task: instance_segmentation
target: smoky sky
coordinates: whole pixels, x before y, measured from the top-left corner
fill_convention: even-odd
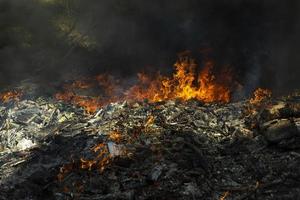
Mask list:
[[[155,1],[137,0],[76,0],[54,1],[60,3],[46,3],[42,0],[0,0],[0,81],[1,89],[26,79],[34,79],[45,85],[72,77],[79,74],[89,75],[106,72],[113,73],[120,77],[131,77],[138,71],[145,69],[159,70],[165,72],[170,71],[178,53],[189,49],[199,63],[207,56],[214,60],[218,69],[224,65],[232,67],[237,79],[244,87],[246,93],[259,86],[269,88],[279,94],[290,92],[300,87],[300,58],[298,54],[300,41],[300,2],[296,0],[188,0],[159,0]],[[69,33],[61,34],[54,25],[54,21],[60,16],[71,16],[73,21],[72,28],[88,38],[93,42],[92,47],[87,47],[70,40]]]

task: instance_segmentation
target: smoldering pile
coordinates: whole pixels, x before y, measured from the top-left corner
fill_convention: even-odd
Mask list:
[[[266,101],[257,105],[244,101],[226,104],[205,104],[192,100],[184,102],[173,100],[154,103],[144,102],[126,102],[112,103],[100,109],[92,115],[88,115],[80,108],[51,99],[43,98],[10,102],[1,105],[0,111],[1,115],[0,190],[0,199],[300,199],[300,173],[299,169],[300,159],[300,96],[292,96],[287,98]]]

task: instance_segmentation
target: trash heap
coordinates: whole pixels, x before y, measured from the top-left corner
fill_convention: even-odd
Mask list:
[[[224,104],[203,104],[197,101],[169,101],[156,103],[142,102],[125,102],[112,103],[100,109],[95,114],[87,114],[80,108],[48,98],[41,98],[2,104],[0,108],[0,200],[19,199],[165,199],[300,199],[300,99],[298,95],[269,101],[254,106],[247,101]]]

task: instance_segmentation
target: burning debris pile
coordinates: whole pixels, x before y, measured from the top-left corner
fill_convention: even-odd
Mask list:
[[[250,101],[222,104],[214,104],[201,103],[196,100],[183,101],[177,100],[168,100],[156,102],[139,101],[111,103],[98,109],[92,114],[88,114],[85,109],[52,99],[41,98],[34,100],[11,101],[3,103],[0,109],[1,114],[0,191],[0,199],[199,199],[300,199],[300,173],[299,169],[300,159],[300,99],[297,95],[275,100],[269,99],[269,92],[260,89]]]
[[[279,99],[271,99],[271,91],[260,88],[255,91],[252,99],[236,102],[230,102],[232,93],[237,86],[229,69],[215,74],[214,63],[207,60],[202,68],[198,68],[194,60],[183,53],[175,64],[174,74],[170,76],[158,74],[152,76],[145,73],[139,73],[137,83],[129,86],[112,76],[105,74],[68,82],[52,97],[27,98],[21,90],[14,90],[0,94],[1,105],[0,110],[0,187],[1,199],[159,199],[275,199],[299,199],[300,172],[298,168],[300,161],[300,99],[298,95]]]
[[[300,93],[285,97],[273,97],[270,90],[259,88],[250,96],[257,86],[272,88],[276,95],[286,94],[299,88],[298,50],[299,20],[298,3],[286,1],[209,1],[160,1],[154,2],[130,1],[38,0],[20,1],[2,0],[0,4],[1,12],[0,56],[1,60],[0,84],[0,200],[25,200],[54,199],[58,200],[117,199],[205,199],[228,200],[257,199],[300,199]],[[189,50],[178,53],[178,59],[171,69],[165,68],[175,52],[187,48],[196,53],[195,58]]]

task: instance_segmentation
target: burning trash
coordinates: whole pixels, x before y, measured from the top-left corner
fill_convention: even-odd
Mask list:
[[[300,199],[300,74],[298,49],[300,41],[299,16],[300,1],[226,1],[222,0],[190,1],[174,0],[170,1],[74,0],[0,0],[0,90],[0,200],[144,200],[148,199],[213,200]]]
[[[299,188],[297,183],[300,173],[293,173],[299,164],[300,124],[300,102],[297,94],[279,99],[272,98],[270,90],[259,88],[253,92],[253,97],[246,101],[231,101],[232,95],[236,88],[233,72],[227,68],[217,72],[212,61],[205,61],[203,66],[197,66],[195,61],[186,55],[181,55],[174,66],[174,73],[170,75],[139,73],[137,81],[129,86],[111,75],[105,74],[68,82],[53,96],[29,100],[23,97],[23,92],[13,90],[1,94],[0,163],[0,192],[6,195],[2,199],[23,199],[29,191],[33,193],[33,199],[39,199],[45,190],[54,199],[68,199],[72,198],[85,199],[156,199],[162,196],[169,196],[173,199],[240,199],[257,196],[267,198],[269,193],[278,196],[279,187],[286,187],[291,192],[287,195],[294,198]],[[14,193],[12,188],[19,188],[20,193]],[[32,188],[40,188],[37,192]]]

